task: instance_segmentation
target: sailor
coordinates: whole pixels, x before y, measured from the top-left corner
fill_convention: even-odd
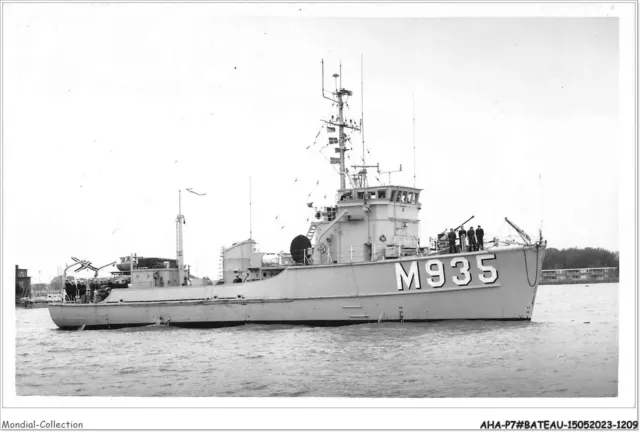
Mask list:
[[[78,291],[79,297],[82,303],[84,303],[86,298],[86,284],[82,283],[78,285]]]
[[[458,235],[459,233],[459,238],[461,250],[463,252],[467,251],[466,250],[466,231],[463,226],[461,226]]]
[[[453,229],[451,227],[449,234],[448,233],[449,245],[449,252],[452,253],[456,253],[456,235]]]
[[[65,289],[66,295],[70,301],[73,297],[73,288],[72,284],[68,281],[66,281],[65,284]]]
[[[239,272],[236,269],[236,275],[233,281],[233,283],[241,283],[243,282]]]
[[[476,235],[475,231],[472,225],[469,230],[467,232],[467,237],[469,241],[470,249],[472,251],[477,251]]]
[[[94,294],[98,286],[99,285],[95,281],[90,282],[89,287],[89,289],[87,295],[87,302],[92,302],[94,298]]]
[[[480,225],[478,225],[476,231],[477,241],[477,245],[479,250],[484,250],[483,241],[484,232]]]

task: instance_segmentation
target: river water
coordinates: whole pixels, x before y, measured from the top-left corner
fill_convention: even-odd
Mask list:
[[[331,328],[275,325],[252,325],[215,329],[186,329],[153,326],[127,329],[88,331],[59,331],[51,320],[47,309],[17,310],[16,371],[16,395],[69,396],[88,396],[331,397],[589,397],[616,396],[618,391],[618,284],[543,286],[539,288],[532,322],[464,321],[366,324]]]

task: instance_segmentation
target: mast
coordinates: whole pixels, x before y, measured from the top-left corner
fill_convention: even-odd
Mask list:
[[[179,211],[178,215],[176,219],[176,237],[177,235],[176,243],[178,267],[178,285],[182,287],[183,281],[183,264],[184,260],[183,251],[183,245],[182,226],[184,222],[184,217],[181,212],[181,190],[179,190]]]
[[[338,89],[335,94],[338,99],[338,111],[339,137],[340,167],[340,189],[342,190],[346,188],[345,181],[346,170],[345,167],[345,136],[344,132],[343,111],[344,105],[342,88],[339,92]],[[338,74],[334,74],[334,78],[338,76]]]
[[[364,100],[363,96],[364,92],[363,77],[363,57],[361,53],[361,114],[360,127],[355,129],[360,131],[362,143],[362,165],[353,165],[354,170],[355,169],[361,168],[361,170],[356,172],[353,176],[354,181],[356,186],[364,188],[368,187],[367,174],[368,173],[367,168],[375,168],[379,170],[379,164],[373,165],[366,165],[366,153],[364,133]],[[365,197],[365,205],[366,203],[366,195]]]
[[[340,176],[340,189],[343,190],[346,188],[346,169],[345,165],[346,139],[345,129],[349,129],[361,131],[357,124],[350,123],[346,123],[344,119],[344,106],[348,97],[352,95],[352,91],[342,88],[341,75],[336,73],[332,75],[335,82],[336,90],[330,93],[333,97],[329,97],[325,94],[324,85],[324,61],[322,61],[322,91],[323,97],[337,104],[338,110],[338,114],[336,120],[332,116],[331,120],[323,120],[327,125],[338,126],[338,147],[335,152],[340,153],[338,161],[340,166],[339,172]],[[340,70],[341,72],[341,63]]]
[[[366,175],[367,173],[365,141],[364,138],[364,101],[363,94],[364,96],[363,87],[363,56],[361,53],[361,121],[360,128],[362,143],[362,171],[360,172],[361,176],[361,187],[367,187],[367,179]]]
[[[252,190],[251,185],[252,187],[251,178],[250,176],[249,179],[249,202],[250,230],[250,234],[249,239],[252,239]]]
[[[416,95],[412,94],[412,98],[413,118],[413,169],[414,173],[413,178],[414,179],[413,186],[415,189],[416,185],[416,157],[415,136],[415,96]]]

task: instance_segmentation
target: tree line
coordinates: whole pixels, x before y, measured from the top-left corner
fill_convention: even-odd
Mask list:
[[[546,254],[543,265],[543,270],[552,269],[596,268],[603,267],[615,267],[619,268],[619,251],[611,251],[601,248],[574,248],[562,249],[548,248]]]

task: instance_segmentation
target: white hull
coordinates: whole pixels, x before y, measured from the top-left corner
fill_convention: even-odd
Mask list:
[[[251,323],[272,323],[326,325],[338,325],[362,322],[393,321],[422,321],[456,319],[531,320],[545,250],[542,246],[537,249],[533,247],[496,248],[486,251],[423,257],[408,257],[399,259],[326,266],[299,266],[287,268],[277,276],[259,281],[211,286],[126,289],[114,290],[105,301],[95,304],[56,303],[48,305],[51,317],[59,328],[112,328],[141,325],[162,324],[197,327],[210,327]]]

